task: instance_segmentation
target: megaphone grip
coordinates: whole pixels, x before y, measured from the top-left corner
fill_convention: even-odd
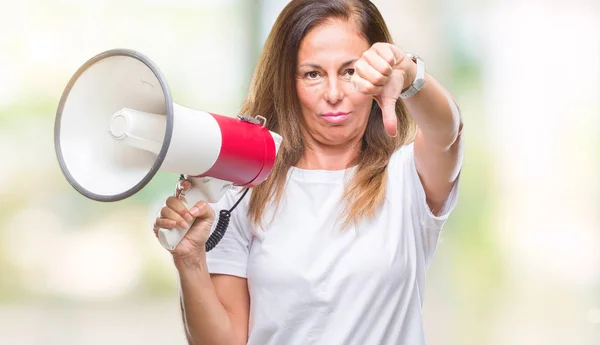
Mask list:
[[[215,229],[206,242],[205,247],[206,252],[208,252],[215,248],[218,243],[222,240],[228,227],[231,216],[231,212],[228,210],[221,210],[219,216]],[[185,229],[173,228],[175,229],[159,229],[159,240],[164,247],[170,250],[174,250],[189,230]]]
[[[175,228],[171,229],[160,228],[158,231],[158,238],[161,245],[165,248],[169,250],[174,250],[186,234],[188,230],[186,229]]]
[[[215,248],[217,244],[221,241],[224,236],[229,224],[231,216],[231,212],[238,206],[250,189],[246,189],[236,203],[228,210],[221,210],[219,214],[219,218],[214,230],[205,243],[205,250],[208,252]],[[171,230],[167,229],[159,229],[158,234],[159,241],[163,247],[170,250],[174,250],[189,230],[187,229],[183,229],[175,228]],[[187,203],[185,202],[185,198],[181,199],[187,209]],[[195,218],[191,222],[193,225]]]

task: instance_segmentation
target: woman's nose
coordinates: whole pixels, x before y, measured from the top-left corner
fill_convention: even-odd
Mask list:
[[[324,95],[326,101],[332,104],[335,104],[342,100],[344,96],[344,94],[341,87],[340,82],[337,78],[331,77],[328,80],[328,81]]]

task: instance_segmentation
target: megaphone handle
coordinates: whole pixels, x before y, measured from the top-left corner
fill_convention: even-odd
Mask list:
[[[161,245],[166,249],[170,250],[174,250],[184,237],[187,233],[188,229],[180,229],[178,226],[177,228],[169,229],[160,228],[158,232],[158,238]]]
[[[218,201],[231,186],[231,182],[208,177],[186,179],[192,183],[192,187],[184,194],[180,188],[181,180],[179,181],[177,189],[176,196],[180,198],[186,208],[197,203],[198,201],[203,200],[212,203]],[[163,247],[169,250],[174,250],[188,232],[188,229],[182,229],[178,227],[171,229],[159,229],[158,234],[159,241]],[[207,242],[207,251],[213,248],[223,236],[229,222],[229,216],[223,214],[222,210],[215,230]],[[189,222],[190,226],[195,220],[195,218]]]

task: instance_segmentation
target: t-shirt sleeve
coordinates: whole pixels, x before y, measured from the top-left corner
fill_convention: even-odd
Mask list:
[[[460,175],[455,181],[450,193],[437,215],[432,212],[426,200],[426,195],[424,187],[416,169],[414,153],[414,142],[404,147],[406,160],[404,166],[405,174],[412,189],[415,202],[419,212],[422,226],[429,231],[441,231],[448,218],[451,213],[457,205],[458,197],[458,187]]]
[[[221,240],[212,250],[207,253],[207,265],[210,274],[223,274],[246,278],[247,274],[246,272],[252,236],[247,216],[248,202],[250,198],[250,191],[233,211],[232,210],[230,221],[224,236]],[[229,190],[218,202],[210,205],[213,209],[215,213],[215,220],[213,224],[211,234],[216,227],[218,220],[220,211],[225,209],[229,210],[239,199],[242,196],[241,189],[233,187]]]
[[[429,262],[432,255],[435,250],[440,233],[449,216],[456,206],[458,199],[458,177],[444,204],[438,213],[434,214],[427,203],[425,190],[417,171],[414,158],[414,142],[402,147],[392,155],[390,164],[394,169],[393,175],[398,175],[401,180],[402,188],[408,194],[406,198],[410,203],[411,214],[413,215],[413,225],[423,247],[426,262]]]

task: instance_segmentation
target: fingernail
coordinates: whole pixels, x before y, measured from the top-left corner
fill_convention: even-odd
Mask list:
[[[192,215],[190,213],[186,213],[184,216],[184,219],[188,222],[192,221],[193,219]]]
[[[198,216],[199,212],[199,209],[196,207],[194,207],[190,209],[190,214],[194,216]]]
[[[188,223],[184,222],[179,222],[179,227],[182,229],[187,229],[189,227]]]

